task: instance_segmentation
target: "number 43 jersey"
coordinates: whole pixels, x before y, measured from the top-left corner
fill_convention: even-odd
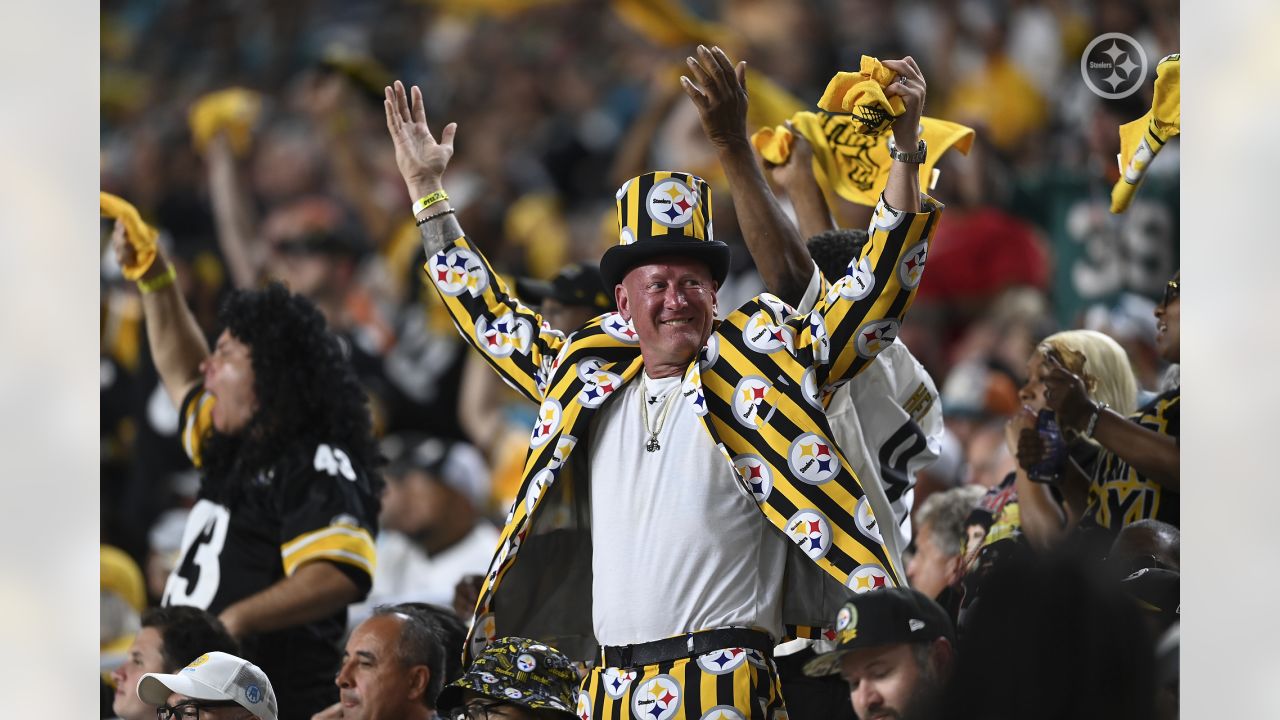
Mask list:
[[[379,505],[367,476],[340,447],[324,444],[283,454],[271,469],[248,478],[237,478],[238,490],[229,506],[215,498],[207,481],[202,481],[199,497],[188,518],[183,535],[181,555],[164,588],[163,606],[194,605],[215,614],[285,578],[309,561],[329,561],[350,576],[367,595],[375,563],[374,536]],[[330,684],[339,658],[337,646],[347,623],[345,609],[323,620],[243,639],[246,656],[263,667],[275,684],[289,676],[309,686],[314,679]],[[201,440],[210,428],[214,398],[198,387],[183,401],[183,445],[196,466],[201,467]]]

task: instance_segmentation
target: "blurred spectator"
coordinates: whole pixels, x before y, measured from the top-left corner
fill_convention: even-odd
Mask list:
[[[447,686],[440,694],[438,704],[450,717],[471,720],[493,717],[510,718],[514,720],[565,720],[576,717],[572,707],[589,716],[591,712],[578,706],[577,675],[569,658],[547,645],[525,638],[505,637],[492,641],[475,659],[462,677]]]
[[[103,667],[109,667],[117,663],[128,647],[139,627],[139,616],[146,606],[146,593],[142,573],[137,564],[122,550],[108,545],[100,545],[100,650]]]
[[[1155,519],[1144,519],[1130,524],[1121,529],[1110,549],[1107,559],[1113,577],[1124,578],[1141,569],[1156,568],[1178,571],[1180,566],[1180,532],[1177,527]]]
[[[175,674],[149,672],[143,675],[137,686],[137,694],[143,702],[157,706],[155,717],[159,720],[197,719],[222,720],[277,720],[278,707],[275,693],[266,674],[253,663],[225,652],[213,651],[201,655]]]
[[[365,400],[336,338],[326,330],[322,316],[311,303],[274,283],[261,290],[234,292],[219,313],[224,328],[212,353],[176,285],[176,273],[161,250],[139,280],[150,347],[170,401],[181,408],[183,446],[202,474],[199,499],[188,517],[181,560],[167,582],[162,604],[198,606],[217,614],[232,636],[241,641],[245,654],[272,670],[285,702],[285,718],[305,718],[331,703],[337,692],[328,681],[345,621],[346,606],[367,594],[373,569],[378,480],[368,476],[378,461]],[[136,249],[118,222],[112,245],[121,267],[137,267]]]
[[[112,673],[115,689],[112,710],[121,720],[152,720],[156,715],[156,705],[139,698],[138,683],[145,673],[174,673],[206,652],[240,653],[239,646],[218,619],[205,611],[190,607],[152,608],[142,616],[141,629],[136,635],[125,659]]]
[[[887,588],[854,596],[838,612],[835,624],[837,644],[834,650],[820,655],[805,666],[805,673],[816,676],[838,673],[848,682],[851,702],[858,718],[884,718],[923,719],[937,716],[943,688],[957,663],[954,629],[943,608],[918,590],[903,588]]]
[[[943,598],[943,593],[958,585],[963,569],[963,549],[965,538],[965,522],[974,506],[986,491],[982,486],[968,485],[932,495],[915,513],[915,552],[907,565],[907,575],[912,587],[948,608],[951,601]]]
[[[385,438],[379,447],[388,460],[377,549],[378,563],[367,600],[349,609],[349,624],[360,623],[375,605],[412,601],[450,605],[455,587],[465,574],[485,573],[498,539],[498,530],[479,513],[489,497],[489,472],[479,452],[468,443],[405,433]]]
[[[356,626],[347,641],[341,665],[334,682],[340,689],[340,702],[313,716],[313,720],[428,720],[436,716],[436,700],[444,683],[445,653],[436,623],[419,612],[398,606],[383,605],[375,608],[372,615]]]

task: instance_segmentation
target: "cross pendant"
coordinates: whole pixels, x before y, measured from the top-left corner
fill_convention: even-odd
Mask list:
[[[646,444],[645,449],[649,452],[655,452],[660,449],[660,445],[657,440],[656,435],[652,435]]]

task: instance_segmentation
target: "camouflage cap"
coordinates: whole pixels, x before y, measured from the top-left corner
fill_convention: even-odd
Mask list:
[[[440,710],[447,711],[461,706],[464,691],[469,690],[494,699],[513,703],[537,710],[549,710],[563,713],[567,718],[572,717],[578,677],[568,657],[545,644],[527,638],[505,637],[492,641],[475,660],[461,678],[447,686],[441,693],[436,704]]]

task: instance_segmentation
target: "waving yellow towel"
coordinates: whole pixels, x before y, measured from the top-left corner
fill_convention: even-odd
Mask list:
[[[203,153],[212,139],[220,132],[226,131],[233,151],[238,155],[243,155],[249,148],[252,137],[252,129],[261,111],[262,99],[259,93],[243,88],[233,87],[204,95],[194,102],[189,112],[188,121],[197,151]]]
[[[821,109],[835,113],[849,113],[858,121],[855,126],[860,134],[879,135],[890,127],[894,119],[905,112],[905,105],[901,97],[885,95],[884,89],[897,78],[897,73],[886,67],[876,58],[862,55],[859,73],[839,72],[829,83],[818,103]]]
[[[136,263],[122,268],[122,274],[127,280],[135,281],[142,277],[156,259],[158,231],[143,221],[136,208],[129,202],[117,196],[104,192],[100,192],[100,213],[102,217],[109,217],[120,221],[124,224],[127,238],[134,248],[136,256]]]
[[[1118,214],[1125,211],[1145,176],[1151,162],[1169,139],[1180,134],[1180,54],[1171,54],[1158,63],[1152,107],[1143,117],[1119,127],[1121,146],[1119,157],[1122,175],[1113,188],[1111,198],[1111,212]]]

